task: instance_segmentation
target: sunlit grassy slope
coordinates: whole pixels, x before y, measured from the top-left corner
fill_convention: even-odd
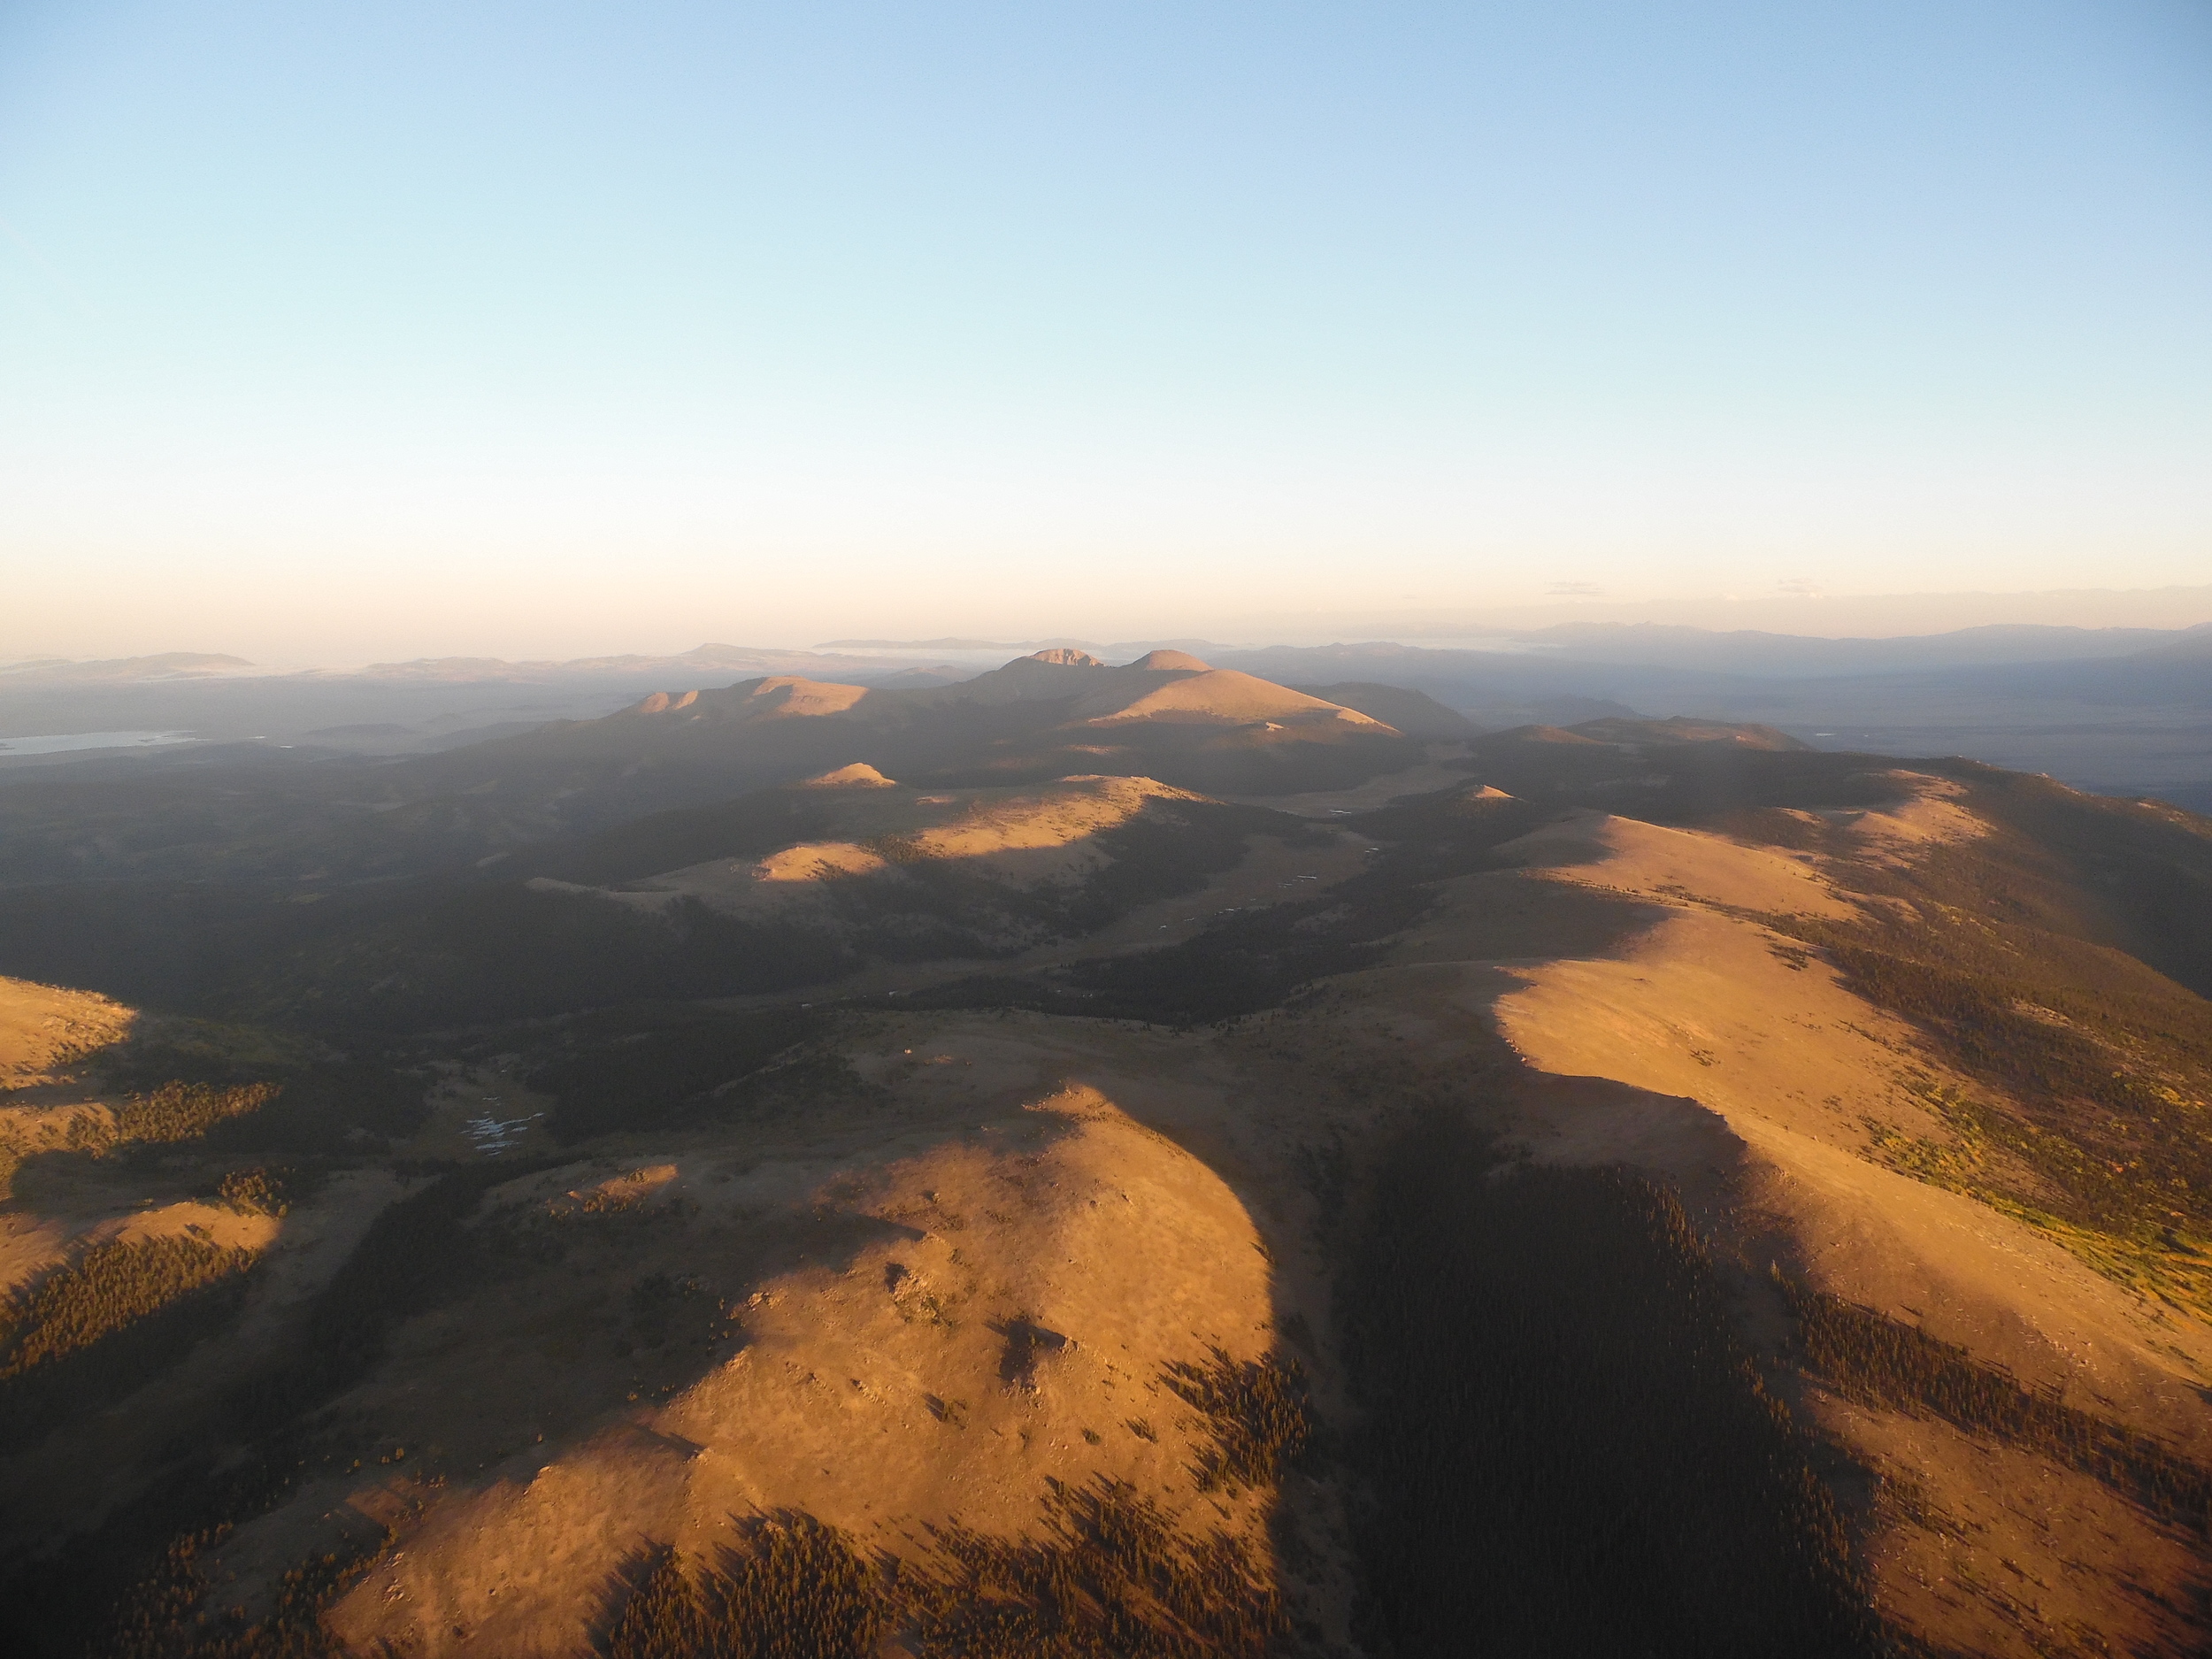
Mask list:
[[[1263,808],[1082,772],[752,791],[544,841],[465,876],[325,887],[54,884],[8,891],[9,949],[108,993],[175,991],[61,1058],[7,1110],[62,1114],[21,1133],[6,1239],[23,1265],[0,1330],[6,1634],[27,1653],[190,1655],[732,1651],[1154,1654],[1509,1651],[1706,1655],[2188,1651],[2212,1476],[2201,1116],[2210,1100],[2206,823],[1963,764],[1809,753],[1753,731],[1617,722],[1498,734],[1418,759],[1423,793],[1348,809],[1331,760]]]

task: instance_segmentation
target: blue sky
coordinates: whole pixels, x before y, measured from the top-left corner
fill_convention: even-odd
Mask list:
[[[0,611],[0,655],[197,648],[334,661],[438,650],[581,651],[907,632],[1167,634],[1295,615],[1480,614],[1578,584],[1612,601],[1727,603],[1804,587],[1832,594],[2212,583],[2212,10],[2172,0],[2060,4],[864,6],[75,4],[0,10],[0,549],[20,600]]]

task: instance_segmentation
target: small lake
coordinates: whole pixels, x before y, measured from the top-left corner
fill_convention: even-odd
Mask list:
[[[0,757],[45,755],[82,750],[160,747],[201,741],[190,733],[180,732],[140,731],[111,731],[0,738]]]

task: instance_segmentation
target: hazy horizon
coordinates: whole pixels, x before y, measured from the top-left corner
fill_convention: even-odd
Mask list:
[[[528,661],[679,656],[709,643],[771,650],[814,651],[864,641],[872,646],[919,649],[933,639],[986,640],[1009,648],[1071,640],[1094,644],[1202,639],[1240,647],[1388,641],[1440,646],[1571,624],[1657,625],[1837,639],[1909,637],[2002,626],[2171,630],[2212,624],[2212,584],[2152,589],[2084,589],[2042,592],[1811,595],[1637,602],[1596,598],[1456,611],[1348,612],[1197,618],[1184,626],[951,626],[876,632],[859,629],[752,627],[742,612],[700,615],[631,631],[573,626],[557,634],[526,634],[471,622],[391,635],[388,647],[348,655],[303,651],[296,635],[255,640],[236,628],[211,638],[186,638],[174,628],[82,635],[74,647],[19,648],[0,634],[0,666],[42,660],[110,661],[181,652],[234,656],[261,668],[344,670],[377,663],[451,657]]]
[[[716,637],[793,641],[849,635],[1221,633],[1465,625],[1580,595],[1708,622],[1807,595],[2156,589],[2202,579],[2212,535],[2212,321],[2201,302],[2212,234],[2212,17],[2181,4],[1878,6],[1821,16],[1711,0],[1664,15],[1611,4],[1537,9],[961,11],[425,7],[310,14],[242,0],[214,8],[15,6],[0,23],[0,480],[10,580],[0,657],[205,649],[318,663],[457,652],[565,656]]]

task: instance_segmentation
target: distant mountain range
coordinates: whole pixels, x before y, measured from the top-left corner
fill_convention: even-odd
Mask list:
[[[1243,658],[1268,649],[1303,649],[1371,657],[1387,653],[1512,657],[1536,654],[1571,661],[1675,667],[1698,672],[1803,678],[2001,664],[2052,663],[2115,657],[2170,649],[2185,654],[2212,653],[2212,623],[2185,629],[2011,625],[1982,626],[1929,634],[1852,638],[1648,624],[1600,623],[1500,632],[1497,649],[1372,640],[1305,648],[1240,646],[1196,637],[1110,642],[1070,636],[1007,641],[964,635],[918,639],[837,639],[807,649],[708,642],[680,654],[629,653],[583,658],[512,660],[488,657],[452,657],[373,663],[357,670],[288,671],[326,680],[359,677],[456,683],[541,681],[571,676],[679,675],[687,672],[847,673],[909,672],[915,653],[1025,653],[1071,648],[1107,658],[1132,657],[1156,649],[1179,650],[1212,659]],[[119,659],[87,660],[46,657],[0,664],[0,684],[157,682],[267,671],[242,657],[217,653],[173,652]]]
[[[2164,648],[2212,650],[2212,623],[2185,630],[2122,627],[2091,628],[2032,625],[1996,625],[1922,635],[1839,638],[1747,630],[1719,631],[1673,625],[1597,623],[1502,631],[1493,636],[1499,649],[1402,641],[1356,641],[1307,648],[1239,646],[1202,640],[1106,643],[1079,639],[1002,641],[956,637],[920,640],[842,640],[826,642],[819,650],[931,651],[1031,650],[1057,645],[1116,657],[1162,647],[1188,650],[1215,659],[1241,661],[1270,650],[1308,649],[1370,657],[1389,654],[1514,658],[1536,654],[1569,661],[1674,667],[1697,672],[1791,678],[1811,678],[1982,664],[2044,663],[2122,657]]]
[[[173,652],[119,659],[82,660],[47,657],[0,664],[0,683],[88,684],[170,680],[251,672],[255,665],[242,658],[225,654]]]
[[[1568,624],[1455,646],[1388,641],[1233,648],[1193,641],[1093,647],[1079,641],[1023,642],[1027,651],[1072,651],[1109,662],[1167,649],[1286,687],[1371,688],[1332,700],[1394,725],[1368,704],[1386,691],[1414,692],[1479,728],[1677,715],[1776,726],[1812,744],[1919,754],[1961,754],[2093,787],[2212,806],[2212,626],[2175,630],[2006,626],[1897,638],[1841,639],[1630,624]],[[470,657],[380,664],[356,672],[268,673],[234,657],[194,653],[89,664],[46,660],[0,669],[0,738],[74,733],[188,733],[209,743],[250,741],[291,746],[297,755],[431,753],[518,735],[552,721],[601,718],[655,692],[704,691],[747,679],[788,676],[884,691],[926,691],[979,679],[995,668],[987,652],[1017,649],[965,635],[913,641],[839,640],[810,651],[710,643],[683,653],[521,662]],[[0,756],[0,778],[37,766],[196,765],[195,744],[104,750],[129,759],[84,760],[50,752]],[[1426,714],[1421,729],[1432,736],[1457,729]]]

